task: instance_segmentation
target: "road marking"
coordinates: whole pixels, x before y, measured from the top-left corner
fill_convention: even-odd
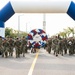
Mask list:
[[[28,75],[32,75],[35,65],[36,61],[38,57],[39,51],[36,53],[36,55],[33,62],[29,71]]]

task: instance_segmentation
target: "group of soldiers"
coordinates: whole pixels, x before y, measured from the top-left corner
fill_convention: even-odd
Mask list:
[[[62,55],[67,54],[71,55],[75,54],[75,38],[73,37],[65,38],[61,38],[59,34],[58,36],[54,36],[48,39],[47,44],[46,51],[47,49],[48,53],[51,53],[52,49],[54,53],[54,55],[58,56],[58,54],[62,54],[60,55],[64,56]]]
[[[15,47],[15,52],[16,58],[20,57],[21,53],[23,56],[24,57],[25,57],[25,53],[27,53],[27,42],[25,38],[25,37],[20,38],[22,39],[16,38],[15,41],[12,37],[6,38],[3,39],[0,35],[0,52],[2,56],[2,57],[6,57],[6,58],[10,56],[12,57],[13,55],[14,49]]]
[[[20,55],[24,55],[22,56],[25,57],[25,52],[26,54],[28,49],[27,44],[28,44],[26,39],[25,38],[25,37],[20,38],[22,39],[16,38],[15,41],[12,37],[6,38],[3,39],[0,35],[0,52],[2,57],[6,57],[6,58],[10,56],[12,57],[14,52],[14,48],[15,48],[15,52],[16,58],[20,57]],[[62,55],[67,54],[71,55],[75,54],[75,38],[73,37],[65,38],[61,38],[59,34],[58,36],[54,36],[48,39],[46,45],[46,51],[47,49],[48,53],[51,53],[52,49],[54,53],[54,55],[58,56],[58,54],[62,54],[60,55],[64,56]]]

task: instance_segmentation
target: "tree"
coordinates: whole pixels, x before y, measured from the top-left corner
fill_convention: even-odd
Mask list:
[[[5,31],[5,37],[8,36],[10,36],[11,32],[12,34],[12,29],[11,28],[7,28],[6,26]]]
[[[9,27],[5,28],[5,37],[9,36],[13,38],[16,37],[14,38],[18,37],[18,31],[16,30],[11,29],[13,28],[7,28]],[[21,38],[22,37],[25,36],[25,37],[29,34],[27,33],[22,31],[21,30],[19,34]]]
[[[63,29],[64,31],[63,32],[59,32],[59,36],[60,35],[64,38],[65,37],[69,37],[72,33],[73,38],[75,33],[74,30],[74,28],[68,27],[67,29]]]
[[[67,38],[67,36],[66,32],[61,32],[58,34],[64,38]]]
[[[64,33],[65,32],[67,37],[69,37],[69,36],[71,33],[69,29],[67,28],[68,29],[64,29]]]
[[[73,38],[74,36],[74,28],[67,27],[69,28],[67,29],[71,32],[69,33],[72,33]]]

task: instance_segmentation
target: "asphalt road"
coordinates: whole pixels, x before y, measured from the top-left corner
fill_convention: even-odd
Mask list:
[[[0,75],[75,75],[75,55],[69,56],[68,54],[63,56],[59,55],[58,57],[54,56],[53,53],[49,54],[45,51],[47,50],[41,49],[40,48],[39,52],[35,53],[30,53],[30,50],[29,53],[27,53],[25,57],[22,57],[22,56],[19,58],[15,58],[15,55],[14,57],[4,58],[0,57]]]

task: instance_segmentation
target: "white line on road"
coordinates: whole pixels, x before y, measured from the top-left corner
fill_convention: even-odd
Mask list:
[[[33,62],[29,71],[28,75],[32,75],[34,68],[36,61],[38,57],[39,51],[36,53],[36,55]]]

